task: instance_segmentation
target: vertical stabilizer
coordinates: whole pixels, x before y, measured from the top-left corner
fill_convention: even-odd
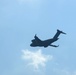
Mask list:
[[[52,38],[58,38],[58,36],[62,33],[63,34],[67,34],[65,33],[64,32],[57,29],[57,31],[54,37]]]

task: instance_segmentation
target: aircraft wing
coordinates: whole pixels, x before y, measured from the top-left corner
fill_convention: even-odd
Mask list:
[[[59,45],[51,45],[49,46],[55,47],[59,47]]]
[[[34,37],[36,41],[42,41],[35,35]]]
[[[33,40],[30,40],[33,42],[29,45],[34,47],[36,46],[39,46],[40,45],[42,41],[35,35]]]

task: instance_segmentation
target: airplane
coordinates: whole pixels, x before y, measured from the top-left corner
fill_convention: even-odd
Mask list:
[[[45,47],[45,48],[49,46],[56,47],[60,46],[58,45],[53,45],[52,43],[58,40],[60,38],[58,38],[60,34],[66,34],[66,33],[62,31],[61,32],[58,28],[57,31],[53,38],[45,40],[42,40],[38,38],[36,34],[35,35],[33,40],[30,40],[33,42],[29,45],[32,47],[39,47],[37,46],[41,47]]]

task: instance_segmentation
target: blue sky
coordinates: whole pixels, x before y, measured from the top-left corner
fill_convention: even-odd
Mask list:
[[[76,75],[76,41],[75,43],[76,37],[76,33],[75,35],[76,29],[76,0],[0,0],[0,72],[1,70],[0,75]],[[53,48],[51,47],[45,48],[41,47],[43,48],[35,47],[37,48],[30,47],[31,39],[33,39],[33,38],[36,33],[38,37],[44,40],[45,39],[47,39],[53,37],[56,32],[57,28],[58,29],[62,30],[68,34],[66,35],[60,35],[59,37],[60,39],[54,44],[61,45],[57,48]],[[22,58],[23,53],[22,50],[25,50],[25,53],[27,48],[28,52],[32,53],[33,57],[37,52],[38,57],[40,56],[46,60],[47,58],[43,57],[49,55],[53,57],[52,60],[48,60],[47,62],[44,62],[45,66],[39,66],[38,70],[34,70],[33,65],[31,66],[27,66],[30,62],[29,60],[27,63],[27,60]],[[39,49],[41,49],[41,50],[38,54]],[[42,63],[43,65],[43,62]]]

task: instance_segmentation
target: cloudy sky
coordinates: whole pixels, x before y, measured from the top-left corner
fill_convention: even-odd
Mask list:
[[[76,32],[76,0],[0,0],[0,75],[76,75]],[[37,34],[37,36],[43,40],[50,38],[52,38],[56,32],[57,28],[58,29],[62,30],[68,34],[66,35],[60,35],[59,38],[60,38],[57,42],[53,43],[60,46],[58,48],[46,47],[48,48],[38,47],[30,47],[31,40],[33,39],[35,34]]]

